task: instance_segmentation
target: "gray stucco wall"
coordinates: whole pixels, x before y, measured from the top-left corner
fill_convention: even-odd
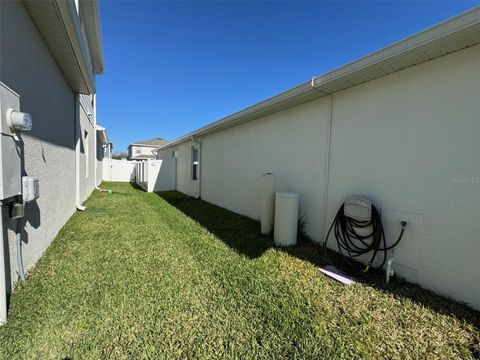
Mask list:
[[[19,94],[22,110],[31,113],[33,120],[33,130],[22,135],[23,149],[25,154],[24,173],[38,177],[40,186],[40,198],[26,206],[26,218],[22,221],[25,225],[23,232],[23,248],[24,264],[27,269],[32,267],[50,244],[59,231],[75,210],[75,156],[74,147],[75,125],[75,95],[67,83],[26,10],[19,1],[0,1],[0,80]],[[8,237],[9,261],[10,272],[8,280],[13,283],[17,278],[16,252],[14,234],[14,223],[9,221]],[[94,175],[92,166],[91,176],[92,186],[86,185],[83,190],[83,199],[89,195],[89,189],[93,188],[93,179]],[[93,146],[94,131],[91,130],[92,147],[91,156],[93,165],[95,156]]]

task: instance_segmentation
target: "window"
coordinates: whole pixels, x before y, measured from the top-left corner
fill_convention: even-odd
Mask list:
[[[141,154],[141,149],[140,148],[136,148],[135,150],[135,154]]]
[[[88,131],[84,130],[84,141],[85,141],[84,145],[85,163],[85,177],[88,178],[89,176],[89,152],[88,135]]]
[[[192,149],[192,180],[198,180],[199,178],[199,150],[198,146],[193,146]]]

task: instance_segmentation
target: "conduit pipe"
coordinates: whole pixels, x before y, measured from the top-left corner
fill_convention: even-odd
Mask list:
[[[5,248],[4,229],[4,205],[0,203],[0,237],[1,241],[0,248],[0,326],[6,323],[7,319],[7,299],[6,276]]]
[[[22,245],[21,227],[22,223],[22,218],[21,218],[17,220],[16,229],[16,249],[17,261],[18,271],[20,278],[22,282],[25,281],[25,274],[23,262]]]
[[[198,194],[196,197],[197,199],[201,199],[201,192],[202,166],[202,144],[201,142],[197,140],[195,136],[192,136],[191,139],[192,142],[198,145],[199,154],[198,155],[199,159],[198,176]]]

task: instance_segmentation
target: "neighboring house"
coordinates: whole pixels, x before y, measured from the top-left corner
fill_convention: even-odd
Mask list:
[[[1,86],[1,116],[2,128],[1,143],[18,146],[19,167],[8,147],[2,146],[0,154],[2,159],[0,185],[12,187],[15,191],[2,197],[3,236],[8,238],[8,246],[0,251],[0,324],[5,320],[5,291],[10,291],[21,270],[16,259],[18,250],[22,252],[24,268],[30,269],[50,244],[58,232],[77,208],[83,209],[81,204],[101,181],[103,147],[109,145],[105,129],[96,124],[95,76],[103,72],[102,46],[99,25],[98,5],[96,0],[48,0],[40,1],[27,0],[23,1],[0,1],[0,81],[7,86]],[[15,201],[20,201],[25,192],[17,197],[15,188],[20,187],[19,173],[38,177],[40,197],[25,205],[25,217],[19,221],[9,219],[9,213]],[[16,139],[8,135],[11,128],[7,125],[8,109],[11,105],[10,99],[15,98],[14,92],[20,96],[20,110],[31,115],[33,126],[31,131],[21,131]],[[23,240],[21,250],[16,246],[15,233],[18,228]]]
[[[141,160],[156,159],[156,155],[152,152],[159,147],[167,143],[167,141],[161,138],[154,138],[154,139],[142,141],[130,144],[129,143],[128,150],[128,160]]]
[[[308,234],[315,242],[323,242],[329,225],[346,196],[356,194],[368,196],[381,211],[388,239],[398,236],[400,219],[409,222],[404,238],[396,250],[395,269],[404,278],[480,309],[479,215],[480,211],[480,174],[479,170],[480,136],[480,8],[468,12],[325,74],[168,143],[157,150],[159,160],[175,159],[175,171],[166,171],[172,188],[255,219],[259,218],[260,178],[265,171],[276,174],[277,190],[300,193],[300,213],[305,216]]]

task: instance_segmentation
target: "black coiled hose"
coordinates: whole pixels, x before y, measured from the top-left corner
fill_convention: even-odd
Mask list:
[[[387,251],[394,248],[401,240],[405,231],[406,221],[401,221],[401,231],[399,236],[395,242],[391,245],[387,246],[384,230],[379,212],[372,203],[372,208],[371,220],[367,221],[359,221],[344,215],[344,204],[342,204],[335,217],[330,227],[323,245],[325,253],[327,255],[327,244],[330,235],[333,229],[337,244],[341,255],[349,265],[354,266],[349,259],[354,259],[362,255],[372,253],[371,257],[365,269],[366,272],[371,268],[382,268],[386,262],[387,256]],[[383,259],[379,265],[373,266],[374,261],[379,253],[383,253]],[[371,232],[363,235],[357,233],[357,229],[366,229],[371,227]]]

